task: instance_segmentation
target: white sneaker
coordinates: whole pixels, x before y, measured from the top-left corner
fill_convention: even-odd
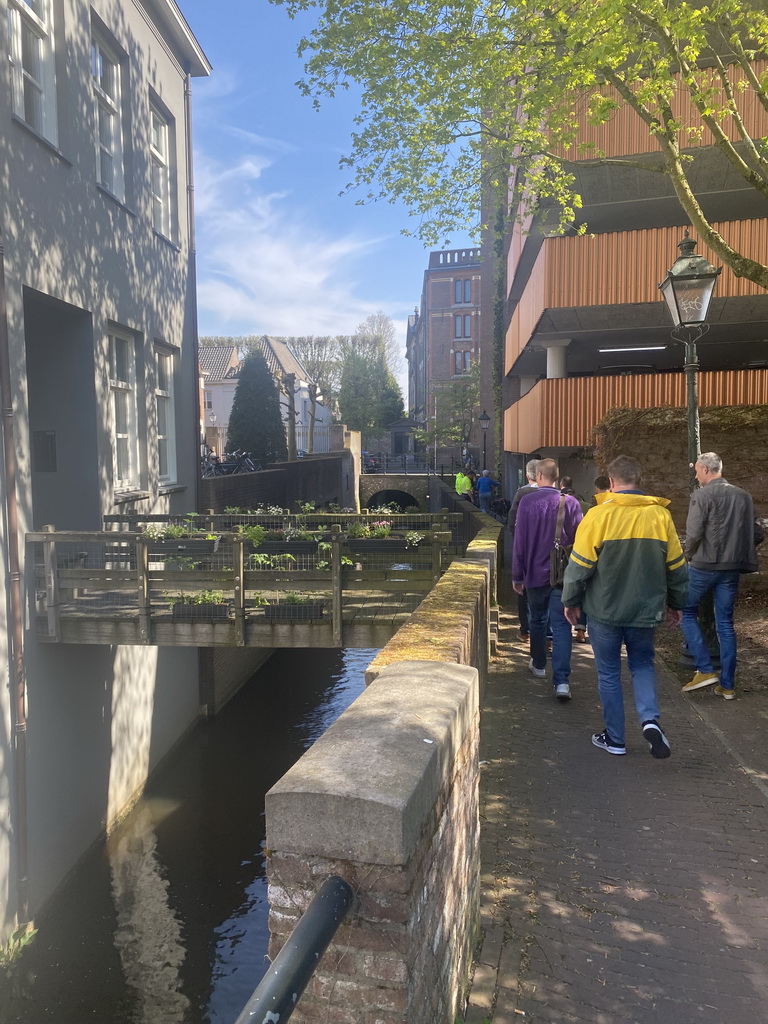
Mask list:
[[[533,676],[539,678],[543,678],[547,675],[545,669],[540,669],[535,667],[532,658],[530,658],[529,663],[529,670]]]
[[[555,688],[555,697],[562,702],[570,701],[571,695],[570,686],[566,683],[560,683]]]

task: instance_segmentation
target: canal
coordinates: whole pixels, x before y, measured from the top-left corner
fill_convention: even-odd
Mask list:
[[[51,902],[38,924],[39,932],[7,979],[0,974],[0,1020],[5,1024],[233,1024],[267,967],[268,913],[264,867],[264,794],[364,689],[363,673],[375,650],[286,650],[277,652],[215,720],[200,724],[157,772],[140,803],[107,840],[92,850]]]

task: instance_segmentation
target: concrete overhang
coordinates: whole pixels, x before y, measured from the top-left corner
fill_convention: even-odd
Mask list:
[[[671,338],[671,322],[664,302],[548,309],[544,311],[532,336],[512,368],[512,375],[539,376],[546,374],[546,344],[569,339],[567,362],[569,373],[603,373],[606,367],[621,373],[621,368],[649,367],[648,371],[680,368],[682,346]],[[710,330],[698,343],[700,361],[703,369],[726,369],[768,364],[768,293],[756,296],[714,298],[709,313]],[[663,351],[621,351],[624,349],[652,347],[664,346]]]

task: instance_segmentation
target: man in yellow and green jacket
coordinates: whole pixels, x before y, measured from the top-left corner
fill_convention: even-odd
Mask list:
[[[587,614],[598,677],[598,688],[605,720],[605,731],[592,736],[592,743],[612,754],[625,755],[623,699],[621,685],[621,647],[626,647],[637,710],[644,736],[654,757],[667,758],[671,748],[660,726],[655,667],[654,630],[665,620],[674,627],[680,623],[687,596],[687,565],[668,507],[669,500],[645,494],[640,489],[641,469],[637,460],[621,455],[607,467],[612,491],[596,495],[598,505],[586,513],[578,529],[565,577],[562,598],[567,620],[575,627],[582,607]]]

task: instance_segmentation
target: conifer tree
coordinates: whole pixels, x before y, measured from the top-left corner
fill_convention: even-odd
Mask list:
[[[229,421],[227,437],[227,450],[232,451],[240,449],[251,453],[252,457],[263,465],[287,459],[287,444],[281,415],[278,388],[270,372],[263,354],[257,350],[252,350],[242,363]]]

